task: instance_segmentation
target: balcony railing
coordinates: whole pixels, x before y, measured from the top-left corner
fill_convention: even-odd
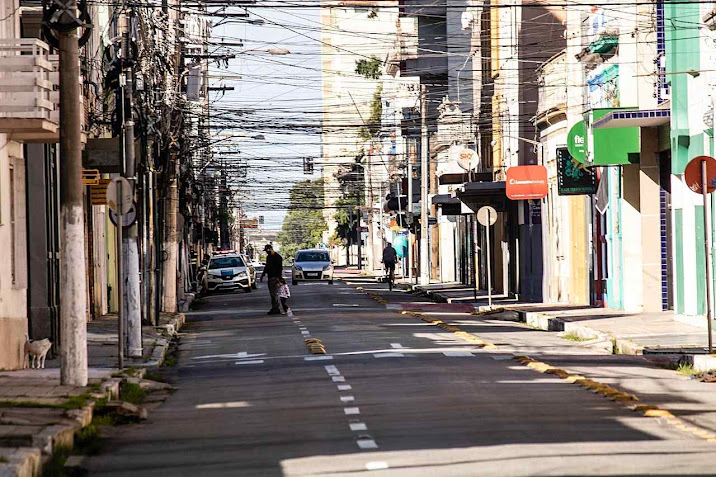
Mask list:
[[[539,73],[538,105],[536,119],[536,124],[538,125],[556,115],[562,115],[566,114],[567,99],[567,80],[568,82],[566,53],[562,52],[541,65]]]
[[[13,140],[24,142],[55,142],[58,137],[58,112],[57,75],[55,65],[50,61],[49,46],[38,39],[0,39],[0,133],[11,134]]]

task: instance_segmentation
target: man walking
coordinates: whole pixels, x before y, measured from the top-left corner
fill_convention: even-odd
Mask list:
[[[262,274],[259,280],[263,281],[264,276],[268,274],[268,286],[271,299],[271,309],[268,313],[269,315],[280,314],[278,291],[279,287],[279,281],[282,276],[283,272],[282,257],[275,251],[273,249],[272,245],[268,244],[264,248],[267,254],[265,266]]]

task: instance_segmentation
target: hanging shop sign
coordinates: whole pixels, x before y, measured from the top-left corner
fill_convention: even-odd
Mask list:
[[[541,199],[547,196],[548,192],[548,186],[547,171],[544,166],[536,165],[530,165],[526,166],[519,166],[508,168],[506,175],[506,194],[509,199],[514,200]]]
[[[556,150],[557,164],[558,194],[563,196],[574,195],[590,195],[596,193],[597,187],[596,174],[582,164],[572,158],[567,147],[563,147]]]
[[[567,146],[569,154],[578,161],[584,163],[586,159],[586,129],[584,121],[579,121],[569,131],[567,139]]]

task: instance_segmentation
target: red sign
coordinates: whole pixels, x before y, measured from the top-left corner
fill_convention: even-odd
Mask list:
[[[541,199],[547,196],[548,192],[548,186],[547,171],[544,166],[534,165],[520,166],[508,168],[506,176],[506,194],[509,199],[514,200]]]
[[[706,161],[706,171],[707,193],[713,193],[716,189],[716,159],[709,156],[698,156],[690,161],[686,167],[684,174],[684,180],[687,186],[695,193],[702,194],[702,163]]]

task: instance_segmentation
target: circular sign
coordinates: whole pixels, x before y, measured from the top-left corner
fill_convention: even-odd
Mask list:
[[[451,160],[457,163],[457,165],[466,171],[470,171],[476,167],[479,162],[479,158],[477,152],[465,147],[459,146],[451,148],[450,152]]]
[[[684,173],[684,180],[688,188],[694,192],[699,194],[703,194],[702,185],[702,163],[706,161],[706,177],[707,189],[706,193],[713,193],[716,189],[716,159],[709,156],[698,156],[690,161],[686,167]]]
[[[128,227],[132,225],[136,222],[137,215],[136,212],[136,204],[130,208],[128,212],[122,215],[122,227]],[[109,213],[109,217],[112,223],[117,227],[117,215],[114,211],[110,209]]]
[[[586,157],[586,130],[584,121],[578,121],[569,131],[567,139],[567,144],[569,152],[573,158],[582,163],[585,163]]]
[[[120,176],[112,179],[107,188],[107,203],[110,209],[116,213],[127,214],[133,206],[133,192],[132,187],[126,179]],[[121,191],[121,198],[120,195],[120,189]]]
[[[497,211],[493,207],[489,206],[483,206],[478,210],[477,215],[477,219],[480,224],[484,226],[490,226],[495,224],[497,220]]]

